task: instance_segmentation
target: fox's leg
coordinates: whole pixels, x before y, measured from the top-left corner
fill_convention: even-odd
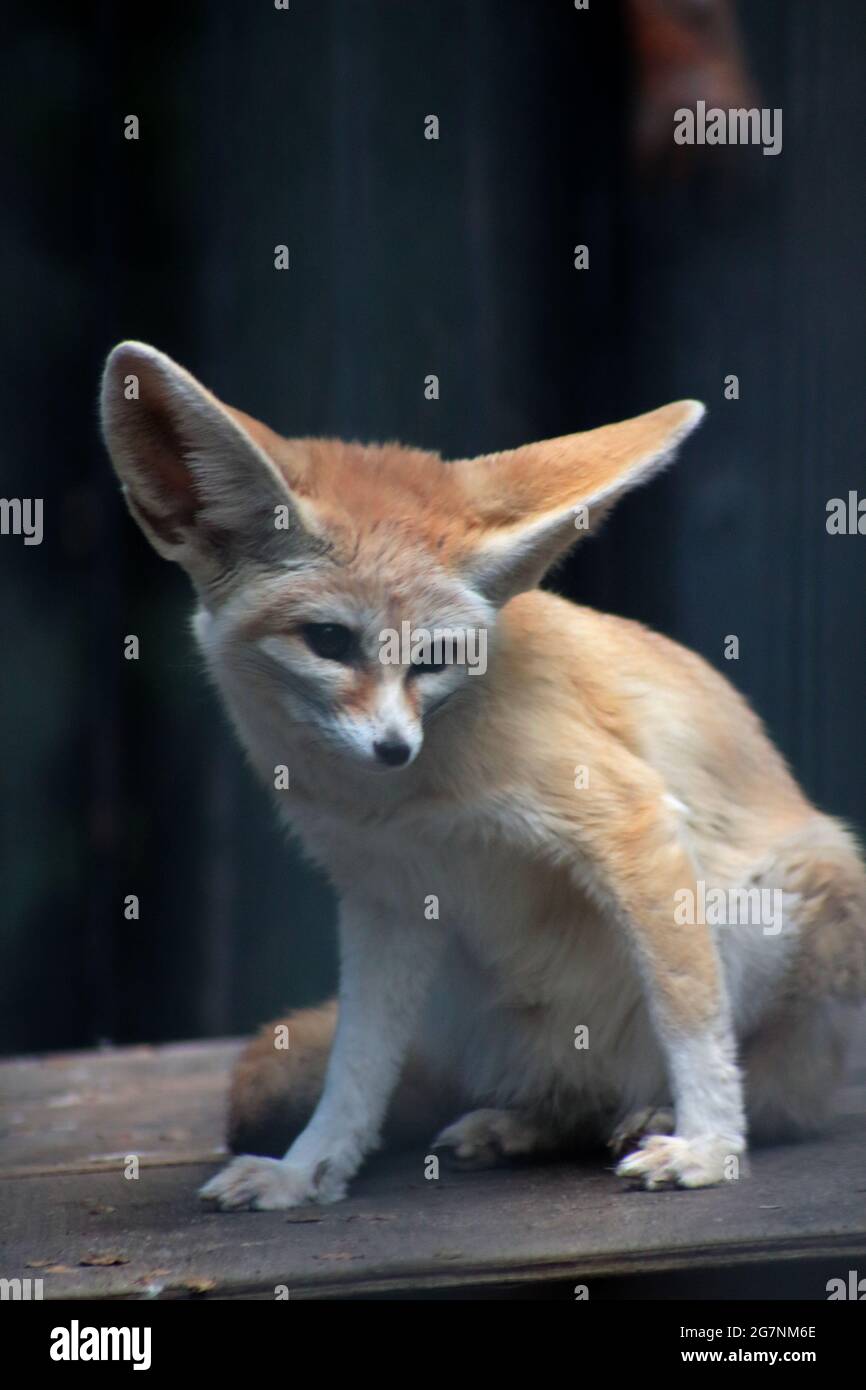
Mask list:
[[[232,1152],[280,1157],[310,1121],[324,1089],[327,1067],[336,1032],[338,1007],[336,999],[316,1007],[301,1009],[263,1027],[240,1054],[232,1076],[228,1110],[228,1144]],[[383,1129],[383,1144],[391,1149],[424,1143],[461,1104],[456,1092],[448,1095],[440,1077],[433,1077],[411,1046],[387,1111]],[[288,1039],[288,1048],[275,1046],[279,1035]]]
[[[341,962],[340,1003],[336,1034],[326,1073],[324,1090],[312,1118],[282,1159],[241,1156],[203,1187],[201,1195],[224,1209],[247,1207],[266,1209],[286,1208],[311,1201],[328,1202],[339,1200],[366,1154],[377,1146],[383,1117],[400,1072],[439,951],[438,935],[425,926],[379,921],[370,910],[344,902],[340,926]]]
[[[620,803],[620,815],[610,814],[594,848],[619,920],[629,937],[640,972],[649,1013],[664,1056],[675,1114],[674,1134],[644,1136],[638,1149],[619,1162],[617,1173],[652,1188],[667,1184],[691,1187],[715,1184],[738,1170],[730,1160],[745,1151],[745,1120],[741,1077],[736,1061],[735,1041],[722,969],[707,925],[680,925],[674,917],[679,891],[696,889],[694,866],[679,837],[679,828],[662,795],[642,795],[636,787],[634,796]]]
[[[720,1020],[717,1026],[683,1038],[661,1038],[667,1054],[675,1100],[675,1128],[672,1134],[653,1133],[642,1137],[638,1148],[621,1160],[616,1169],[618,1176],[634,1179],[649,1189],[665,1186],[696,1187],[712,1185],[739,1174],[738,1158],[746,1151],[745,1124],[740,1076],[734,1060],[734,1040],[729,1026]]]

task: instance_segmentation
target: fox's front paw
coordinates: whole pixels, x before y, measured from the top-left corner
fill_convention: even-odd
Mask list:
[[[690,1188],[709,1186],[740,1176],[744,1144],[715,1136],[688,1138],[676,1136],[652,1135],[643,1139],[638,1149],[623,1159],[616,1168],[617,1175],[637,1182],[648,1189],[670,1186]]]
[[[201,1188],[199,1194],[203,1200],[215,1203],[222,1210],[253,1209],[264,1210],[286,1209],[312,1202],[327,1203],[339,1200],[345,1195],[345,1184],[329,1173],[327,1162],[321,1163],[312,1171],[290,1165],[285,1160],[241,1155]]]

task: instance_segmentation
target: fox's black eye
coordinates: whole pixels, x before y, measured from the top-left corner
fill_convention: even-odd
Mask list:
[[[412,659],[407,675],[409,679],[425,674],[431,674],[440,672],[446,668],[447,663],[443,660],[435,660],[432,652],[427,655],[419,655]]]
[[[340,624],[324,623],[307,623],[301,629],[301,633],[308,646],[315,654],[323,659],[341,662],[350,661],[356,653],[357,647],[356,636],[351,629]]]

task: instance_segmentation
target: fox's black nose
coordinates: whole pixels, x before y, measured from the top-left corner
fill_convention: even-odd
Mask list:
[[[411,750],[408,744],[400,740],[384,740],[374,742],[374,752],[379,760],[389,766],[400,766],[408,762],[411,755]]]

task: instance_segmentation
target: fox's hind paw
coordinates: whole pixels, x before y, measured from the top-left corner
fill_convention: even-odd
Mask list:
[[[460,1169],[479,1169],[495,1167],[516,1159],[526,1157],[553,1146],[554,1138],[541,1123],[518,1111],[490,1109],[480,1109],[468,1113],[438,1133],[432,1142],[432,1150],[441,1155],[448,1166]]]
[[[607,1146],[612,1156],[618,1159],[635,1149],[643,1138],[648,1135],[666,1136],[674,1131],[674,1115],[672,1109],[645,1107],[628,1114],[614,1129],[607,1141]]]

